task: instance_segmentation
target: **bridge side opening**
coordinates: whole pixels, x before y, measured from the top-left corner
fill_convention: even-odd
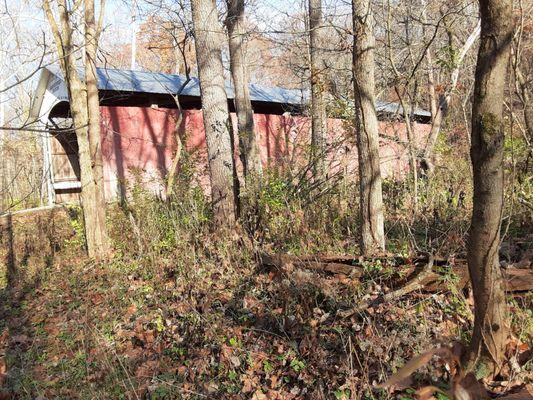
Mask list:
[[[55,195],[54,203],[64,203],[79,202],[81,189],[79,156],[78,155],[78,145],[72,117],[70,113],[69,102],[63,101],[54,106],[50,112],[48,119],[48,128],[49,134],[50,163],[52,187]]]

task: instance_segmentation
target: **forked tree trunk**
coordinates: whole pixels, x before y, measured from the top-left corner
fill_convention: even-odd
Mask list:
[[[233,154],[231,124],[229,116],[221,52],[222,29],[218,19],[218,15],[215,0],[192,0],[192,17],[194,26],[196,53],[200,84],[203,116],[207,146],[212,199],[215,222],[218,226],[232,227],[236,219],[236,175]]]
[[[73,33],[68,6],[66,0],[58,0],[59,26],[56,21],[50,6],[49,0],[43,0],[43,7],[51,28],[59,57],[60,65],[65,78],[69,95],[71,113],[77,138],[80,169],[81,194],[87,250],[90,257],[103,257],[109,252],[109,241],[105,224],[105,201],[103,191],[103,176],[100,143],[99,107],[94,64],[98,39],[98,29],[95,24],[94,17],[94,2],[90,0],[85,1],[85,24],[86,64],[86,82],[83,82],[77,71],[75,54],[72,41]]]
[[[479,36],[480,32],[480,24],[478,23],[469,36],[460,50],[457,60],[451,74],[451,80],[449,86],[444,93],[439,94],[437,98],[435,86],[433,70],[431,49],[428,49],[426,57],[427,57],[429,71],[428,74],[428,79],[431,107],[431,112],[432,118],[430,131],[421,163],[426,172],[431,174],[434,168],[434,152],[443,121],[447,114],[452,95],[458,82],[459,74],[464,58]]]
[[[246,32],[244,17],[244,0],[228,0],[228,13],[226,23],[228,31],[229,40],[230,66],[234,87],[235,95],[235,102],[238,124],[238,132],[240,152],[240,157],[243,165],[244,171],[245,182],[249,191],[261,179],[262,173],[262,167],[258,141],[254,127],[253,112],[249,90],[249,77],[244,36]]]
[[[375,107],[374,82],[374,58],[373,54],[375,42],[373,34],[373,18],[370,4],[370,0],[352,0],[352,6],[354,38],[353,61],[353,72],[356,114],[356,128],[359,170],[360,211],[361,227],[360,243],[362,253],[366,255],[382,252],[385,247],[384,224],[381,174],[380,170],[379,149],[378,122]]]
[[[312,124],[311,147],[312,160],[315,164],[314,172],[317,177],[325,174],[325,161],[327,142],[327,112],[325,99],[326,87],[326,81],[325,77],[326,71],[324,60],[323,48],[324,44],[323,31],[322,0],[309,0],[309,28],[311,91],[311,118]]]
[[[504,176],[503,169],[504,123],[503,116],[504,94],[513,29],[512,0],[480,0],[481,28],[480,45],[475,76],[475,84],[472,114],[472,135],[470,152],[473,168],[473,182],[474,186],[473,211],[468,243],[468,257],[469,271],[473,288],[475,311],[475,319],[469,359],[471,367],[475,362],[482,362],[495,373],[501,366],[504,360],[505,347],[510,329],[501,269],[499,263],[500,226],[503,203]]]

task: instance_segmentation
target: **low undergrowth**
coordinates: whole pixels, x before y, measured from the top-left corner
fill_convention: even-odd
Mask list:
[[[361,279],[295,269],[285,273],[259,265],[257,255],[261,252],[356,254],[357,202],[348,193],[349,183],[339,180],[337,185],[319,193],[279,173],[271,173],[263,184],[260,198],[243,204],[243,211],[255,210],[236,232],[214,235],[207,199],[188,177],[180,177],[173,199],[160,201],[136,186],[128,203],[111,207],[109,221],[115,252],[106,263],[94,263],[83,256],[83,239],[78,209],[72,208],[34,219],[14,221],[10,228],[2,227],[2,259],[6,260],[0,269],[0,384],[0,398],[84,399],[413,399],[414,388],[428,384],[446,389],[449,372],[441,363],[433,362],[391,391],[375,387],[417,354],[441,344],[447,345],[457,340],[467,343],[472,329],[472,304],[467,293],[454,289],[454,274],[445,275],[445,290],[439,293],[413,293],[392,304],[380,304],[344,319],[336,313],[373,300],[390,290],[388,277],[401,272],[384,263],[370,260]],[[412,204],[391,201],[410,189],[390,183],[384,185],[388,207],[388,235],[391,254],[409,254],[416,250],[432,248],[444,255],[463,253],[469,205],[452,181],[447,195],[421,197],[417,214],[406,213]],[[514,388],[531,372],[531,295],[511,299],[514,335],[509,344],[509,362],[496,385],[488,387],[495,394]]]
[[[462,295],[416,293],[395,304],[384,304],[348,318],[339,318],[336,312],[376,297],[389,289],[380,281],[386,270],[371,264],[362,282],[343,276],[327,276],[302,270],[284,274],[258,268],[250,255],[237,241],[229,240],[222,243],[213,242],[187,266],[180,266],[167,260],[152,269],[142,260],[117,255],[107,264],[86,263],[82,258],[65,260],[59,268],[53,268],[37,287],[18,289],[2,304],[6,324],[2,328],[2,360],[8,368],[2,384],[19,398],[98,398],[199,399],[203,398],[304,399],[370,399],[409,398],[410,388],[423,383],[440,384],[446,381],[447,370],[437,363],[421,370],[394,395],[374,387],[413,356],[439,343],[449,343],[456,339],[468,340],[472,322],[469,304]],[[531,370],[531,364],[525,364],[531,336],[530,298],[514,302],[514,330],[517,336],[509,350],[515,361],[505,378],[511,386]],[[227,249],[226,256],[213,257],[211,246]]]

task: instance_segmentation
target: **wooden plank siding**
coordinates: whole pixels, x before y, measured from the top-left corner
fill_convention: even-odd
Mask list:
[[[174,133],[177,110],[162,107],[114,106],[101,106],[101,138],[104,167],[105,191],[106,199],[110,201],[121,198],[127,193],[133,181],[141,182],[144,187],[154,193],[164,196],[164,182],[176,148]],[[254,117],[255,126],[258,132],[261,158],[265,168],[293,169],[303,165],[307,159],[306,152],[310,137],[310,120],[307,116],[284,114],[266,114],[255,112]],[[382,176],[400,181],[409,171],[407,155],[405,125],[400,121],[381,120],[379,124],[380,130],[380,153]],[[208,188],[207,156],[202,114],[200,109],[185,110],[179,133],[187,151],[193,155],[195,176],[202,187]],[[349,122],[338,119],[328,119],[329,141],[343,143],[331,150],[327,162],[332,172],[341,169],[357,180],[357,158],[352,129]],[[52,140],[52,153],[54,173],[54,182],[66,182],[77,180],[79,176],[79,166],[77,162],[77,148],[74,134],[55,136]],[[416,143],[422,147],[430,129],[428,124],[415,123]],[[78,190],[57,190],[56,200],[60,202],[75,201]],[[235,153],[238,169],[241,169],[237,147]],[[232,121],[236,132],[236,115],[231,113]]]

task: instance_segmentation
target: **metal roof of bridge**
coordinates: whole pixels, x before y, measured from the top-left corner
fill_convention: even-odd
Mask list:
[[[166,94],[176,94],[181,90],[180,95],[198,97],[200,97],[199,79],[193,76],[184,88],[181,87],[186,81],[186,76],[180,75],[130,70],[122,70],[107,68],[97,68],[98,82],[98,89],[102,90],[143,93]],[[304,103],[306,95],[304,91],[296,89],[287,89],[279,87],[270,87],[254,84],[250,84],[250,95],[252,101],[267,102],[298,105]],[[226,81],[226,93],[228,98],[233,99],[234,93],[232,85]],[[47,67],[55,76],[62,77],[62,73],[58,66]]]
[[[182,75],[130,70],[122,70],[110,68],[97,68],[98,82],[98,90],[138,93],[165,94],[176,95],[181,90],[179,94],[183,96],[200,97],[199,78],[192,77],[185,87],[181,88],[186,81],[186,77]],[[309,99],[309,91],[300,89],[287,89],[279,87],[273,87],[254,84],[250,84],[250,92],[251,100],[257,102],[275,103],[288,105],[303,106]],[[400,115],[404,112],[398,103],[392,102],[376,101],[376,109],[379,113],[396,114]],[[63,75],[58,65],[52,65],[43,69],[52,74],[62,81]],[[226,82],[225,87],[228,99],[234,99],[234,92],[231,82]],[[432,113],[417,108],[413,114],[419,117],[430,118]],[[34,106],[39,105],[35,102]]]

